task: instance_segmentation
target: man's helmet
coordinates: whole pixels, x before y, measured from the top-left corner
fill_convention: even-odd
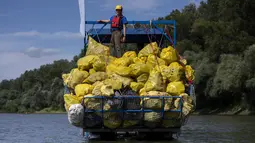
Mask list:
[[[121,5],[117,5],[115,9],[116,10],[122,10],[123,9]]]

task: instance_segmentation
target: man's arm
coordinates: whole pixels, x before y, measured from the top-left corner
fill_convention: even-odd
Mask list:
[[[97,20],[97,22],[109,23],[110,21],[110,19],[106,20]]]
[[[122,19],[123,27],[123,37],[122,41],[125,42],[126,40],[126,26],[128,23],[127,19],[125,18],[127,17],[123,17]]]
[[[123,36],[126,37],[126,24],[123,24]]]

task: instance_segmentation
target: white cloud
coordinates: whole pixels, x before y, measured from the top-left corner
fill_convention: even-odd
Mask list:
[[[34,47],[30,47],[26,49],[25,49],[23,53],[26,55],[28,55],[30,57],[39,58],[45,56],[50,56],[55,55],[60,53],[60,50],[59,49],[43,48]]]
[[[82,35],[80,33],[68,32],[64,31],[51,33],[44,33],[36,31],[24,31],[26,32],[22,32],[8,33],[0,34],[0,37],[11,37],[9,36],[18,37],[39,37],[45,39],[82,39]]]
[[[36,31],[28,31],[26,32],[0,33],[0,37],[0,81],[4,79],[12,79],[18,77],[27,70],[38,68],[42,65],[46,64],[51,63],[55,60],[63,59],[67,59],[71,60],[74,56],[78,54],[83,46],[83,39],[79,33],[69,32],[53,32],[55,33],[44,32],[44,33]]]

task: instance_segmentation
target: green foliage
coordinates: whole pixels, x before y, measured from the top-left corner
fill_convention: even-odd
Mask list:
[[[204,103],[198,105],[198,108],[207,108],[212,107],[216,108],[225,107],[236,104],[240,104],[244,102],[248,105],[247,107],[255,106],[254,101],[252,97],[255,92],[254,83],[255,59],[254,32],[254,28],[249,24],[254,24],[255,20],[251,18],[251,14],[255,14],[251,9],[255,8],[255,4],[252,4],[252,0],[243,1],[237,0],[209,0],[206,2],[201,2],[199,7],[194,11],[191,4],[182,10],[183,11],[175,10],[163,19],[173,19],[177,20],[177,31],[178,37],[177,48],[178,52],[184,56],[187,60],[195,69],[196,73],[195,86],[198,99],[197,103]],[[250,101],[241,101],[244,99],[249,100]]]
[[[188,62],[195,70],[195,79],[194,83],[196,88],[197,103],[197,108],[210,108],[228,107],[233,105],[242,104],[242,106],[251,110],[255,110],[254,96],[255,92],[255,42],[255,21],[254,17],[255,13],[255,6],[253,0],[207,0],[207,2],[201,2],[198,8],[193,4],[186,5],[182,10],[173,10],[168,16],[157,18],[160,20],[176,20],[177,24],[177,51],[186,58]],[[61,74],[69,72],[72,68],[76,67],[76,63],[78,59],[85,55],[87,47],[83,47],[80,54],[74,57],[72,61],[62,60],[55,61],[51,64],[43,65],[40,68],[24,72],[19,78],[12,80],[3,80],[0,84],[0,111],[13,112],[30,112],[56,110],[54,111],[64,110],[63,89]],[[132,49],[136,47],[133,45],[127,45],[126,49]],[[171,33],[173,28],[168,27]],[[134,27],[142,27],[139,24]]]
[[[31,70],[24,73],[18,78],[14,80],[3,80],[0,84],[0,111],[5,112],[20,112],[22,113],[39,111],[45,108],[60,110],[64,110],[63,91],[63,82],[61,78],[62,72],[68,72],[77,65],[74,61],[63,60],[54,61],[52,64],[43,65],[38,69]]]
[[[242,85],[245,77],[245,64],[243,61],[242,57],[241,57],[237,55],[222,55],[220,64],[219,64],[217,69],[216,74],[213,81],[213,87],[210,93],[211,96],[223,96],[225,95],[220,93],[226,93],[231,94],[235,93],[240,92],[243,87]]]

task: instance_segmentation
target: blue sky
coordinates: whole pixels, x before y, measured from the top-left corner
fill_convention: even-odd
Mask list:
[[[0,0],[0,77],[0,81],[4,79],[9,79],[17,77],[26,70],[37,68],[44,64],[51,63],[55,60],[62,59],[62,58],[71,60],[74,56],[78,54],[83,46],[83,39],[79,33],[80,19],[78,3],[78,0]],[[122,4],[124,9],[124,14],[128,20],[148,20],[169,14],[174,9],[182,9],[183,7],[191,2],[195,2],[198,4],[200,0],[85,0],[86,4],[86,20],[109,19],[114,13],[114,7],[118,4]]]

